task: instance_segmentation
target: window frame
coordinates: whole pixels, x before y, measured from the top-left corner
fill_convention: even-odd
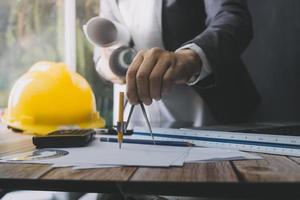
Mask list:
[[[64,0],[64,61],[72,71],[76,71],[76,0]]]

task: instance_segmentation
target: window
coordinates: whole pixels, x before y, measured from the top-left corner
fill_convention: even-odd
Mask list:
[[[69,38],[65,38],[65,32],[70,27],[65,17],[69,17],[66,14],[67,9],[75,9],[71,7],[65,7],[65,0],[1,0],[0,3],[0,107],[6,107],[10,89],[16,80],[36,62],[41,60],[58,61],[62,61],[66,60],[65,46],[66,42]],[[74,26],[76,23],[75,32],[76,58],[76,70],[85,77],[91,85],[96,97],[98,109],[103,117],[107,118],[108,125],[112,123],[112,85],[105,85],[95,70],[92,57],[93,51],[93,47],[88,43],[83,34],[82,29],[82,25],[86,23],[89,18],[99,14],[99,0],[73,0],[76,2],[76,19],[69,19],[75,21]]]
[[[63,9],[63,0],[47,0],[43,1],[37,0],[1,0],[0,3],[0,77],[0,107],[5,107],[6,105],[10,89],[17,78],[22,74],[34,63],[40,60],[49,60],[58,61],[63,59],[64,55],[64,45]]]
[[[112,125],[112,121],[113,97],[113,89],[112,84],[108,84],[103,81],[99,76],[95,69],[93,59],[93,47],[86,39],[82,30],[82,26],[92,17],[99,15],[99,0],[76,0],[76,13],[77,17],[76,22],[76,43],[77,49],[76,53],[77,57],[77,71],[85,77],[91,85],[93,89],[94,93],[96,97],[98,110],[100,110],[100,114],[106,119],[107,125]]]

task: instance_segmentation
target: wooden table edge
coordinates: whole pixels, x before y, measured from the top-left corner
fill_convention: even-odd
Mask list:
[[[23,190],[62,191],[96,193],[117,193],[121,191],[127,194],[145,194],[168,195],[190,196],[213,197],[270,197],[275,198],[279,197],[281,198],[300,196],[300,182],[250,182],[252,183],[246,182],[179,182],[135,181],[101,181],[85,180],[83,185],[81,180],[63,180],[31,179],[0,179],[0,188],[5,189],[13,189],[17,188]]]

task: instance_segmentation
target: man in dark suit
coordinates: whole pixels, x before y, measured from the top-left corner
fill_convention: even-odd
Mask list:
[[[192,111],[198,112],[198,105],[193,101],[185,101],[189,99],[197,99],[199,95],[213,117],[215,123],[229,123],[246,121],[259,102],[259,96],[240,57],[252,38],[253,34],[251,19],[245,0],[162,0],[156,1],[148,0],[144,1],[134,0],[101,0],[100,16],[122,24],[131,32],[134,46],[139,52],[130,66],[126,76],[127,94],[130,104],[136,104],[140,101],[147,105],[153,104],[154,100],[163,100],[171,118],[177,120],[177,116],[183,116],[190,121],[196,121],[197,115]],[[105,50],[98,49],[95,53],[97,64],[97,70],[108,79],[115,83],[120,82],[119,78],[113,75],[103,63],[97,61],[105,59]],[[191,94],[189,90],[193,90],[197,95]],[[184,110],[191,106],[191,111]],[[164,110],[159,106],[157,110]],[[184,84],[184,88],[178,86]]]

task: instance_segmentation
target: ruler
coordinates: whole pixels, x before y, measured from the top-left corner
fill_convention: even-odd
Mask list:
[[[232,132],[217,131],[197,130],[181,129],[159,128],[153,128],[153,135],[155,139],[171,141],[181,141],[190,142],[198,146],[207,147],[222,148],[239,150],[253,152],[258,152],[271,154],[284,155],[295,156],[300,157],[300,136],[273,135],[267,134],[242,133]],[[137,139],[151,139],[150,134],[145,128],[135,127],[133,137]]]

